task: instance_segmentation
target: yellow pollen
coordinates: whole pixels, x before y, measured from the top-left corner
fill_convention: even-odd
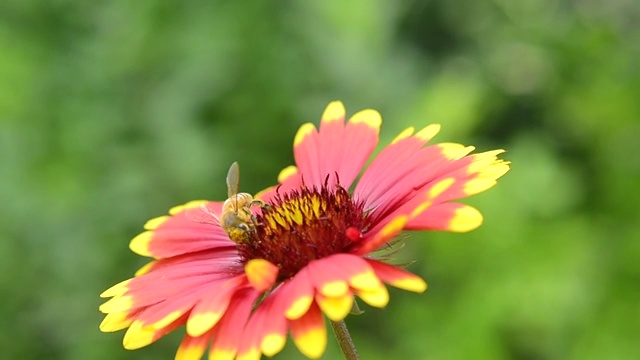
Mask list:
[[[317,219],[320,215],[320,212],[321,202],[317,201],[313,201],[315,202],[312,202],[313,210],[315,216]]]
[[[281,226],[288,230],[290,228],[288,222],[279,214],[275,214],[274,217],[273,221],[274,220]],[[274,226],[275,228],[275,225]]]
[[[294,221],[299,225],[302,225],[303,223],[303,215],[300,211],[300,209],[296,209],[291,215],[290,213],[290,218]]]

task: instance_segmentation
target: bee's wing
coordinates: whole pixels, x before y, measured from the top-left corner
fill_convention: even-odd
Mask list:
[[[203,224],[220,225],[220,220],[218,216],[214,214],[212,210],[208,208],[206,204],[204,204],[192,209],[186,210],[185,217],[191,221]]]
[[[238,193],[239,187],[239,166],[237,162],[233,162],[230,167],[226,178],[226,182],[228,191],[228,197],[231,198]]]

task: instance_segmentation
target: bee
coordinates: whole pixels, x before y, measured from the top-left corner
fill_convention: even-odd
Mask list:
[[[228,193],[228,198],[223,204],[220,219],[220,225],[232,240],[237,243],[242,243],[248,241],[252,233],[256,231],[256,219],[251,210],[251,207],[256,206],[263,208],[269,207],[263,201],[256,199],[249,193],[239,193],[239,165],[235,161],[230,167],[226,178],[226,182]]]
[[[246,243],[250,238],[252,233],[256,231],[256,226],[257,220],[250,207],[257,206],[263,209],[269,208],[269,205],[258,199],[254,199],[252,195],[247,193],[238,193],[239,183],[239,167],[236,161],[229,168],[226,180],[228,195],[228,199],[225,200],[219,213],[215,210],[215,206],[211,207],[211,204],[204,204],[200,205],[198,210],[194,211],[188,211],[185,215],[189,220],[198,223],[219,226],[225,231],[231,240],[237,243]]]

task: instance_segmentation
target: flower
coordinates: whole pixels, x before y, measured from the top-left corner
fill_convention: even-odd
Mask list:
[[[475,208],[451,201],[484,191],[496,184],[496,180],[509,170],[509,163],[496,157],[504,150],[470,154],[474,147],[451,143],[424,146],[439,132],[440,125],[430,125],[417,132],[412,128],[406,129],[378,154],[365,169],[365,164],[377,145],[382,116],[371,109],[358,112],[345,123],[345,110],[341,101],[328,104],[317,130],[312,123],[303,124],[294,139],[295,165],[280,171],[277,185],[258,193],[253,203],[249,194],[231,194],[227,202],[194,201],[172,208],[167,215],[150,220],[145,225],[146,230],[131,241],[130,248],[137,254],[155,259],[135,273],[134,278],[121,282],[102,293],[101,297],[111,297],[99,309],[107,314],[99,328],[106,332],[128,328],[123,340],[124,348],[135,349],[148,345],[182,325],[186,326],[186,334],[176,354],[176,359],[200,359],[209,346],[209,359],[259,359],[262,353],[270,357],[283,349],[289,331],[298,349],[309,358],[319,358],[325,350],[327,338],[324,317],[336,322],[344,319],[352,308],[355,296],[373,307],[384,307],[390,300],[385,284],[415,292],[426,291],[427,284],[416,275],[377,259],[371,254],[406,230],[441,230],[465,233],[481,225],[482,216]],[[210,221],[195,221],[204,217]]]

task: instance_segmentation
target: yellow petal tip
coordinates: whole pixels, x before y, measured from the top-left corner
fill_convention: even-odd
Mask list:
[[[289,307],[285,313],[285,317],[290,320],[294,320],[302,317],[306,313],[313,301],[313,297],[309,296],[301,296],[294,301]]]
[[[426,291],[427,287],[427,283],[422,279],[416,276],[413,276],[394,281],[390,284],[395,287],[405,290],[414,292],[419,293]]]
[[[150,344],[154,341],[155,336],[156,332],[153,328],[147,326],[143,326],[139,321],[135,321],[129,328],[125,334],[123,341],[123,347],[128,350],[132,350],[141,348]]]
[[[153,230],[155,229],[171,217],[169,216],[164,215],[166,216],[162,216],[154,218],[149,220],[145,223],[144,228],[146,230]]]
[[[152,231],[145,231],[132,239],[128,247],[135,253],[142,256],[152,256],[149,250],[149,246],[153,233]]]
[[[276,354],[281,351],[284,347],[286,343],[286,337],[279,334],[270,334],[265,336],[261,344],[261,350],[265,355],[270,357]]]
[[[217,323],[221,316],[222,315],[218,313],[209,312],[205,313],[191,314],[186,324],[186,333],[193,337],[197,337],[202,335],[213,327]]]
[[[321,120],[323,122],[330,122],[334,121],[341,120],[345,117],[345,109],[344,104],[340,101],[331,101],[328,105],[324,111]]]
[[[311,123],[304,123],[299,129],[295,136],[294,141],[294,146],[296,146],[302,143],[306,137],[312,133],[316,130],[315,126]]]
[[[330,297],[341,296],[346,294],[349,289],[349,287],[347,283],[341,280],[337,281],[330,282],[323,284],[319,290],[322,295]]]
[[[327,342],[326,329],[322,328],[323,329],[312,329],[308,331],[304,334],[300,336],[294,338],[294,342],[301,353],[311,359],[317,359],[321,357],[324,352],[326,348]]]
[[[371,306],[381,308],[385,307],[389,301],[389,295],[388,291],[384,285],[380,285],[378,288],[372,291],[362,291],[358,292],[358,296],[365,302]]]
[[[374,129],[378,131],[380,127],[382,122],[382,118],[379,112],[375,110],[371,109],[366,109],[359,112],[355,114],[350,118],[349,122],[355,124],[361,123],[364,124],[370,128]]]
[[[465,205],[455,211],[455,214],[449,224],[449,230],[455,232],[467,232],[475,229],[481,225],[483,221],[483,216],[478,210],[473,207]]]
[[[429,141],[438,134],[441,128],[441,124],[432,124],[427,126],[414,135],[423,141],[428,142]]]
[[[280,172],[277,179],[279,183],[281,183],[291,176],[295,175],[298,171],[297,167],[292,165],[287,167],[280,171]]]
[[[391,143],[393,144],[398,142],[401,140],[406,138],[410,136],[414,133],[415,129],[413,127],[409,127],[404,130],[393,139]]]

